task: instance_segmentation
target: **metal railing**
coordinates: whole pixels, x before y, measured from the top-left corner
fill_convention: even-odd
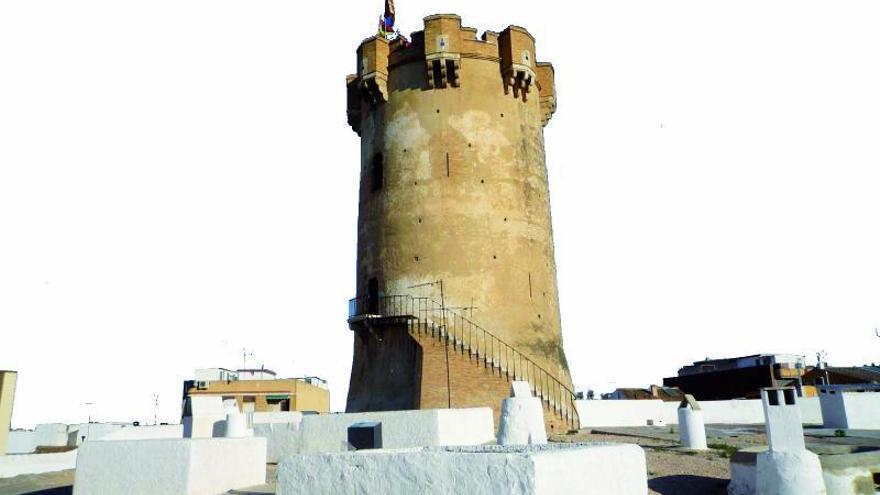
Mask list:
[[[405,319],[410,328],[422,334],[445,340],[447,344],[476,356],[488,365],[507,375],[509,379],[528,382],[536,396],[540,398],[572,429],[580,427],[575,402],[575,394],[558,379],[520,351],[459,313],[430,298],[405,295],[390,295],[386,296],[356,298],[349,301],[349,321],[380,318]]]

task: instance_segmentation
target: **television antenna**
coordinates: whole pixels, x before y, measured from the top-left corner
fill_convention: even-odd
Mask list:
[[[243,362],[242,369],[247,369],[247,367],[246,363],[248,358],[250,357],[254,357],[255,353],[251,350],[247,350],[246,348],[242,348],[242,356]]]

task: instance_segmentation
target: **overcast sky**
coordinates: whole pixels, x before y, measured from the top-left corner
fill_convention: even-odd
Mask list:
[[[333,409],[344,409],[353,338],[345,323],[347,300],[354,295],[359,141],[346,123],[344,80],[354,70],[358,41],[374,34],[382,1],[321,2],[196,0],[102,1],[0,1],[0,367],[20,371],[13,425],[86,420],[90,407],[94,420],[153,420],[152,394],[159,394],[159,420],[179,420],[181,384],[198,367],[241,367],[243,348],[253,353],[246,364],[269,367],[286,376],[317,375],[330,380]],[[481,32],[521,24],[537,37],[538,58],[555,64],[559,109],[545,132],[565,345],[576,387],[601,390],[658,383],[692,360],[765,352],[805,353],[811,363],[820,349],[838,366],[880,362],[880,340],[872,333],[880,318],[880,1],[654,0],[606,1],[405,1],[397,1],[398,23],[404,32],[419,30],[424,15],[453,11]]]

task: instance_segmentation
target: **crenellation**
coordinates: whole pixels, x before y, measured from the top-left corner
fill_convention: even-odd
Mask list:
[[[537,83],[539,91],[540,107],[542,114],[542,125],[546,126],[549,121],[556,110],[555,70],[552,64],[548,62],[537,62],[535,71],[537,78]]]
[[[521,98],[526,101],[535,77],[535,40],[527,30],[517,26],[508,26],[500,35],[498,40],[499,54],[501,61],[501,71],[504,83],[505,93],[509,94],[512,90],[514,97]]]
[[[424,30],[412,33],[410,42],[400,37],[390,41],[380,37],[371,37],[363,41],[358,50],[356,84],[370,107],[386,102],[389,96],[388,77],[390,72],[400,66],[412,63],[424,64],[425,82],[421,89],[436,90],[459,88],[474,76],[463,73],[463,59],[484,60],[499,64],[498,72],[504,93],[526,102],[536,84],[540,93],[540,105],[543,125],[547,124],[555,111],[555,97],[552,81],[553,76],[550,64],[536,61],[534,37],[524,28],[512,25],[499,32],[488,30],[478,37],[476,28],[464,26],[460,17],[453,14],[438,14],[424,18]],[[349,105],[350,126],[358,132],[359,125],[355,122],[358,112]],[[543,90],[540,79],[546,80]]]

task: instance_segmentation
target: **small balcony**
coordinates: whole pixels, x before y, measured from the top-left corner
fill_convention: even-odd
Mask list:
[[[416,298],[404,295],[390,295],[388,296],[362,296],[349,300],[348,315],[348,321],[350,328],[354,330],[368,326],[374,326],[380,324],[406,323],[411,320],[417,320],[420,312],[425,312],[428,306],[426,298]]]

